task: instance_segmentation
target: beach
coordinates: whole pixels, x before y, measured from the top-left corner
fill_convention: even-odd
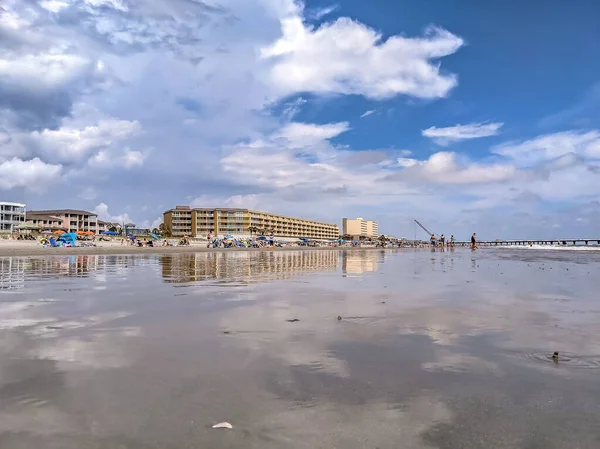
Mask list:
[[[600,254],[593,252],[495,250],[440,252],[429,249],[375,250],[204,250],[160,248],[161,255],[143,248],[143,254],[63,254],[58,247],[52,256],[0,257],[0,445],[5,449],[32,447],[147,449],[157,447],[266,448],[407,448],[411,449],[492,448],[597,449],[600,436],[597,421],[600,411],[600,329],[598,325],[597,278],[600,271]],[[232,429],[211,427],[222,422],[230,422]]]
[[[330,250],[335,247],[327,246],[312,247],[304,246],[295,246],[252,248],[237,247],[231,248],[207,248],[207,242],[193,242],[188,246],[168,246],[142,247],[125,245],[118,241],[97,241],[95,247],[44,247],[38,241],[16,240],[0,240],[0,256],[34,256],[87,255],[107,255],[114,254],[118,255],[133,254],[169,254],[203,252],[238,251],[309,251]],[[346,246],[342,250],[374,250],[378,248],[366,247],[357,248]]]

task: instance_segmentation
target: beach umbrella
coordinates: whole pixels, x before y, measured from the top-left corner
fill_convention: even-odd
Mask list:
[[[52,231],[42,231],[42,234],[52,234]]]
[[[159,239],[159,236],[153,233],[149,233],[149,236],[154,239],[157,240]]]
[[[107,235],[114,236],[118,235],[118,232],[112,231],[106,231],[102,232],[103,235]]]
[[[231,235],[228,235],[224,237],[227,239],[233,239],[235,238]]]
[[[259,240],[267,240],[267,237],[263,236],[259,236],[258,239]]]
[[[57,230],[53,232],[55,233],[54,234],[60,235],[65,234],[66,231],[62,230]]]
[[[21,230],[38,230],[40,229],[38,225],[37,225],[32,222],[26,222],[22,224],[15,227],[16,229]]]

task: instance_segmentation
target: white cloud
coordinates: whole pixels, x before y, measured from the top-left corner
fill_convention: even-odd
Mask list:
[[[95,8],[102,7],[109,7],[120,11],[127,12],[129,8],[120,0],[84,0],[84,3],[91,6]]]
[[[487,137],[497,135],[503,123],[498,122],[496,123],[473,123],[466,125],[459,125],[443,128],[431,127],[422,131],[422,135],[431,139],[438,144],[444,146],[459,141]]]
[[[24,188],[29,191],[38,192],[42,191],[50,185],[60,182],[60,178],[62,171],[62,166],[49,164],[46,163],[37,158],[25,161],[17,158],[14,158],[0,163],[0,189],[7,190],[15,188]]]
[[[427,30],[425,37],[411,38],[394,35],[383,42],[381,34],[362,24],[347,18],[341,18],[332,23],[326,23],[316,29],[304,23],[301,16],[292,14],[281,20],[283,36],[272,45],[263,48],[261,52],[263,59],[274,62],[270,75],[270,81],[281,96],[302,92],[356,94],[378,99],[389,98],[400,94],[423,98],[434,98],[445,97],[451,89],[458,84],[455,74],[441,74],[439,64],[432,61],[456,52],[464,44],[462,39],[443,29],[432,27]]]
[[[69,4],[64,1],[54,0],[45,0],[40,2],[40,6],[45,9],[53,13],[57,13],[61,11],[63,9],[69,6]]]
[[[367,110],[367,111],[363,113],[360,117],[363,118],[368,116],[374,113],[375,112],[377,111],[375,110]]]
[[[139,151],[126,150],[124,155],[120,158],[123,165],[127,168],[137,167],[142,166],[146,158],[145,154]]]
[[[339,9],[339,5],[335,4],[331,5],[320,8],[315,8],[317,9],[307,11],[307,16],[311,19],[315,20],[319,20],[335,11]]]
[[[447,152],[439,152],[434,154],[426,161],[420,164],[423,174],[429,179],[435,182],[464,184],[497,182],[509,180],[516,175],[516,169],[514,166],[506,164],[490,164],[488,165],[473,163],[463,166],[457,162],[455,153]]]
[[[273,138],[283,138],[288,139],[291,145],[307,146],[314,143],[333,138],[349,130],[349,122],[334,123],[321,125],[295,122],[293,122],[286,125],[277,133],[273,135]]]
[[[113,223],[128,223],[132,222],[131,218],[128,213],[123,213],[116,215],[111,215],[108,211],[108,204],[101,202],[94,208],[93,212],[97,214],[99,219],[105,221]]]
[[[492,152],[509,158],[523,165],[533,165],[546,161],[557,158],[569,153],[583,157],[594,158],[600,158],[600,131],[596,130],[586,132],[580,131],[568,131],[544,135],[539,136],[533,139],[521,142],[512,142],[496,146],[492,148]]]
[[[65,126],[55,130],[44,130],[40,132],[35,131],[29,136],[28,140],[37,147],[39,152],[46,157],[59,162],[68,163],[85,160],[93,151],[105,152],[114,143],[128,139],[141,133],[142,127],[138,121],[120,120],[112,118],[101,120],[96,124],[80,128]]]

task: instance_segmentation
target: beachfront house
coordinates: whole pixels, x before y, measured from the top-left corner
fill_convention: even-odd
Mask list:
[[[99,234],[98,219],[97,214],[90,212],[81,210],[69,209],[59,209],[57,210],[48,210],[26,211],[26,217],[27,221],[31,221],[39,223],[41,220],[41,227],[48,226],[57,226],[68,232],[76,233],[78,231],[85,231],[92,232],[97,235]]]

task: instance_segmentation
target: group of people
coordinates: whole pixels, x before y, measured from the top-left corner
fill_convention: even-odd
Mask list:
[[[441,234],[439,241],[433,233],[430,239],[430,246],[434,247],[438,246],[442,248],[448,247],[449,248],[454,248],[455,244],[455,239],[454,235],[451,235],[450,239],[447,243],[444,234]],[[477,238],[476,233],[473,233],[471,237],[471,249],[478,249],[477,242]]]

